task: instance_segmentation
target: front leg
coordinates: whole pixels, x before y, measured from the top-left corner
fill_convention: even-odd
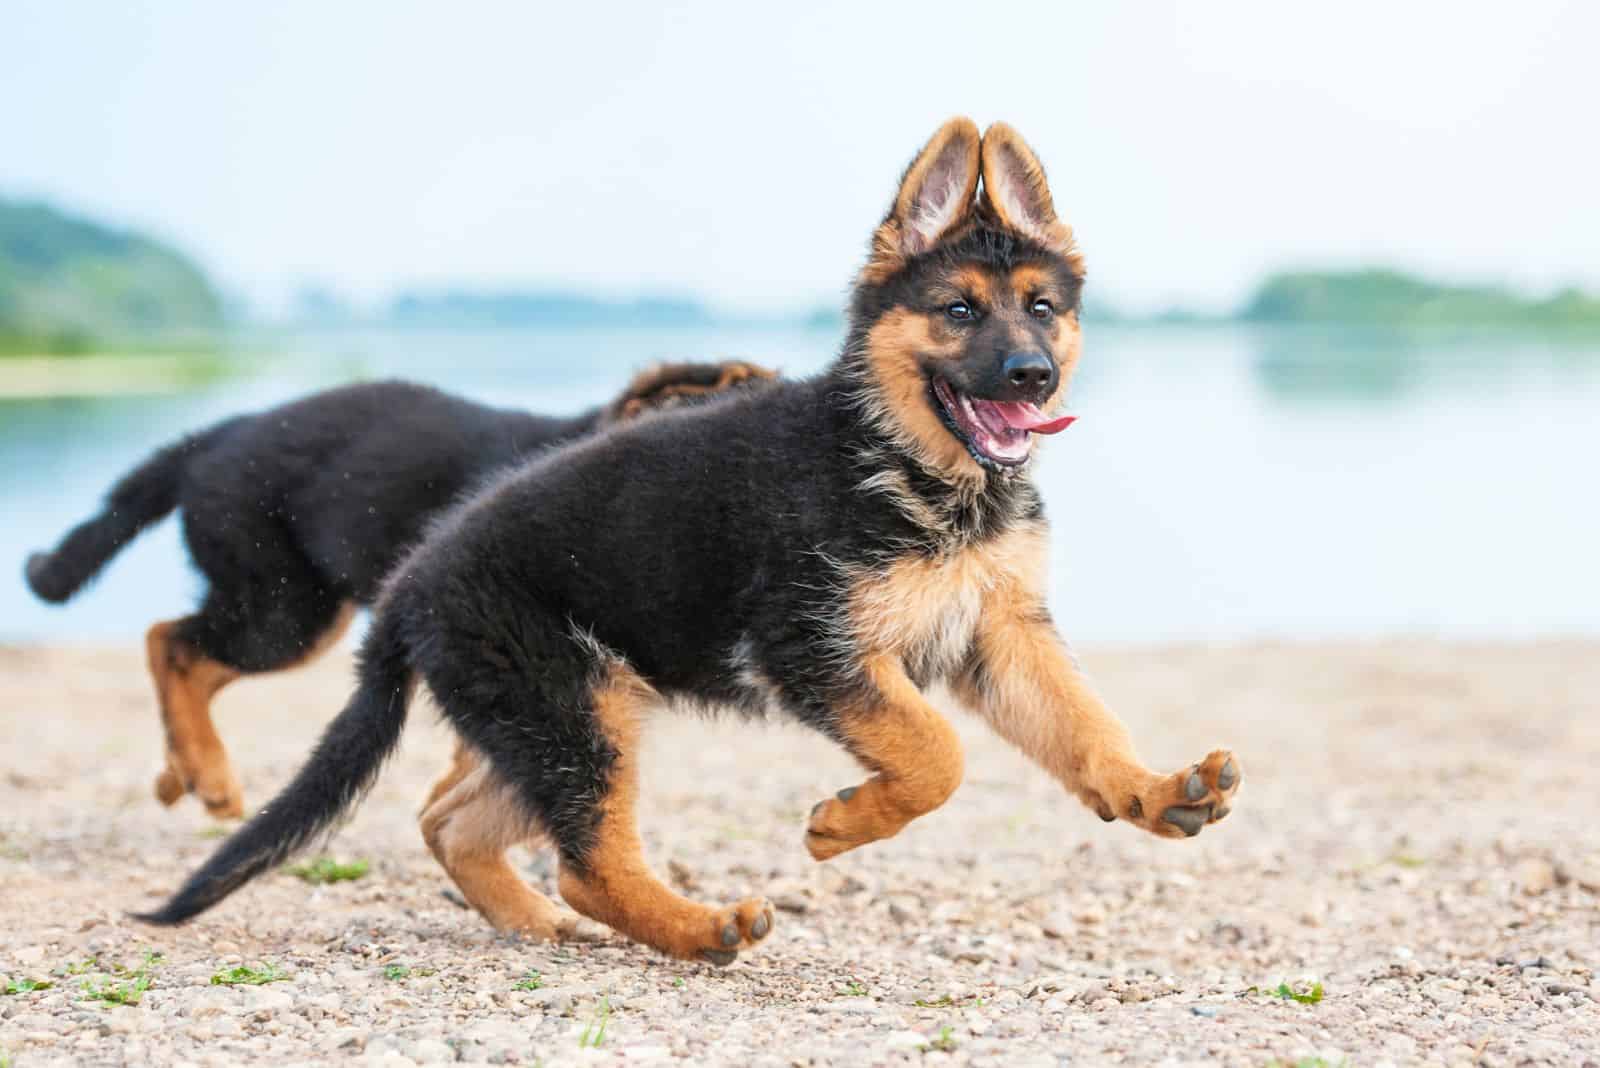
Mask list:
[[[1227,815],[1242,777],[1241,763],[1226,749],[1216,749],[1199,762],[1165,776],[1148,769],[1137,757],[1127,730],[1081,676],[1042,606],[1029,596],[994,597],[985,609],[971,658],[956,684],[957,693],[999,733],[1038,763],[1105,820],[1125,819],[1148,831],[1164,837],[1191,836]]]
[[[848,749],[873,775],[861,784],[840,790],[835,797],[818,803],[811,812],[806,835],[806,846],[816,860],[825,860],[856,847],[894,835],[914,818],[935,810],[956,790],[963,776],[964,760],[961,743],[953,727],[921,694],[896,657],[877,655],[867,657],[862,666],[869,696],[834,712],[832,727]]]

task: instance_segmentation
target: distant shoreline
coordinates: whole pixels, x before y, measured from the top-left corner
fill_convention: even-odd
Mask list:
[[[64,397],[121,396],[178,393],[232,376],[241,370],[234,362],[216,354],[172,353],[103,354],[63,356],[0,356],[0,400],[27,400]]]

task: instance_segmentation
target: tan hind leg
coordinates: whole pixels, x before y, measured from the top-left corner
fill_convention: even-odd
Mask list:
[[[520,815],[522,808],[488,766],[458,740],[451,768],[434,784],[420,818],[422,834],[430,849],[472,907],[499,931],[524,935],[543,940],[555,940],[573,933],[576,920],[534,889],[514,871],[504,852],[512,845],[543,840],[542,834]]]
[[[205,805],[209,814],[218,818],[239,818],[244,812],[242,790],[211,715],[211,702],[221,689],[239,677],[242,672],[208,657],[172,635],[178,620],[152,625],[146,636],[147,657],[158,700],[166,738],[165,768],[157,775],[153,789],[158,800],[169,807],[187,793],[194,793]],[[278,670],[304,665],[338,642],[354,616],[355,605],[346,603],[331,626],[304,653]]]
[[[464,778],[480,766],[479,758],[457,736],[455,740],[451,764],[444,774],[431,786],[422,806],[424,812],[459,783]]]
[[[166,741],[166,768],[156,777],[155,794],[162,803],[170,806],[188,792],[196,793],[212,816],[221,818],[243,816],[242,791],[210,714],[210,701],[219,690],[240,675],[237,671],[203,656],[172,639],[173,621],[152,625],[146,636],[148,661],[162,717]]]
[[[775,918],[767,901],[751,898],[720,909],[699,904],[674,893],[651,872],[645,860],[635,820],[638,785],[637,756],[641,713],[655,695],[636,675],[619,666],[592,694],[594,716],[616,755],[606,782],[593,843],[581,860],[563,856],[559,882],[562,898],[581,914],[612,927],[624,935],[671,956],[723,965],[731,963],[740,949],[750,948],[770,933]]]

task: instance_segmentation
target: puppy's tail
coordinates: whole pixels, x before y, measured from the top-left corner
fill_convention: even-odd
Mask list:
[[[117,482],[108,494],[103,512],[73,528],[53,551],[32,553],[24,564],[27,583],[38,597],[50,603],[62,603],[72,597],[117,553],[145,529],[177,508],[179,484],[188,458],[211,443],[232,425],[231,421],[184,438],[161,449]]]
[[[361,649],[358,687],[347,705],[328,727],[310,757],[289,785],[222,845],[163,907],[133,918],[160,925],[174,925],[187,920],[214,905],[258,875],[283,863],[342,815],[365,793],[400,740],[412,693],[407,651],[400,637],[398,613],[385,612],[375,620]]]

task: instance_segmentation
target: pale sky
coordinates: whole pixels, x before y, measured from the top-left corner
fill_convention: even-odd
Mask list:
[[[641,289],[696,293],[731,308],[769,311],[839,297],[905,163],[941,120],[956,112],[1017,125],[1046,162],[1057,201],[1086,248],[1094,294],[1127,307],[1149,309],[1177,301],[1219,310],[1242,298],[1264,271],[1285,265],[1387,262],[1463,279],[1504,279],[1535,290],[1575,282],[1600,290],[1599,4],[1583,3],[1135,3],[795,3],[631,4],[275,2],[127,4],[8,0],[0,17],[0,194],[44,196],[65,206],[152,229],[196,254],[225,287],[270,306],[302,280],[319,279],[370,301],[408,284],[551,285],[624,296]]]

